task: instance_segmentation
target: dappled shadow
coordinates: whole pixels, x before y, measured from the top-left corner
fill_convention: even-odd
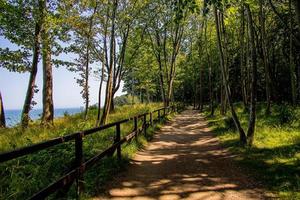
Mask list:
[[[153,142],[145,149],[141,151],[132,159],[130,164],[126,171],[119,174],[105,187],[103,193],[93,198],[96,199],[168,199],[172,200],[181,199],[223,200],[254,199],[266,199],[268,198],[263,191],[261,186],[246,175],[232,162],[232,155],[225,150],[220,146],[218,141],[209,130],[202,116],[195,111],[186,111],[167,124],[161,129],[160,133],[155,135]]]
[[[300,160],[297,156],[300,151],[300,143],[293,144],[271,148],[260,148],[254,147],[246,149],[243,149],[244,153],[242,158],[239,158],[239,163],[245,165],[248,169],[252,170],[258,174],[261,181],[265,182],[269,185],[272,185],[273,189],[278,188],[284,189],[286,191],[297,191],[299,187],[300,161]],[[238,140],[229,140],[223,143],[228,146],[237,146]],[[235,149],[238,151],[241,149]],[[260,176],[263,175],[263,177]]]

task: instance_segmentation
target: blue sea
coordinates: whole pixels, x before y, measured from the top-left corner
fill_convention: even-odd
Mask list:
[[[15,110],[5,110],[6,125],[9,127],[11,127],[19,123],[20,123],[22,109],[17,109]],[[83,108],[58,108],[54,110],[54,116],[55,118],[64,116],[65,112],[66,113],[70,115],[82,112],[83,110]],[[40,119],[42,115],[42,109],[34,109],[30,111],[30,118],[33,120]]]

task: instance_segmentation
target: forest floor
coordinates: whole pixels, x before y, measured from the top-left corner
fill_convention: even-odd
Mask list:
[[[143,150],[138,152],[132,159],[126,170],[115,176],[112,181],[108,183],[104,189],[104,194],[98,195],[91,199],[170,199],[174,200],[179,199],[225,200],[235,200],[268,199],[271,195],[266,192],[261,184],[256,181],[233,161],[234,155],[221,146],[217,137],[211,132],[205,119],[198,111],[188,110],[178,115],[165,125],[161,129],[158,133],[154,135],[153,141]]]

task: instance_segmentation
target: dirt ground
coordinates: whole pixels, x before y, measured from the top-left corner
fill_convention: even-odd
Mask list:
[[[209,130],[205,120],[197,111],[187,110],[177,116],[163,127],[155,136],[152,142],[142,151],[138,152],[131,162],[126,171],[119,173],[107,186],[106,192],[92,199],[111,199],[115,200],[119,199],[162,200],[175,200],[179,199],[196,200],[246,200],[269,199],[261,186],[248,176],[237,166],[233,162],[233,155],[220,146],[218,139]]]

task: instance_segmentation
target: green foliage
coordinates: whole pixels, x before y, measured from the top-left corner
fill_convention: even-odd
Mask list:
[[[138,97],[131,96],[131,95],[126,94],[124,95],[118,96],[114,98],[114,104],[117,106],[121,106],[135,104],[140,102],[138,98]]]
[[[292,108],[286,105],[273,105],[272,110],[272,114],[268,116],[265,115],[265,104],[258,104],[258,115],[256,127],[256,132],[254,144],[253,148],[244,148],[239,145],[239,134],[228,127],[232,126],[226,121],[229,117],[224,119],[222,116],[218,115],[208,118],[211,127],[221,140],[222,144],[230,149],[233,153],[237,155],[236,161],[246,169],[249,169],[251,173],[257,180],[262,182],[270,191],[278,194],[281,199],[290,199],[295,200],[300,198],[300,179],[299,175],[300,153],[300,119],[300,107]],[[247,126],[248,114],[243,112],[243,108],[242,104],[237,104],[236,107],[243,127]]]

